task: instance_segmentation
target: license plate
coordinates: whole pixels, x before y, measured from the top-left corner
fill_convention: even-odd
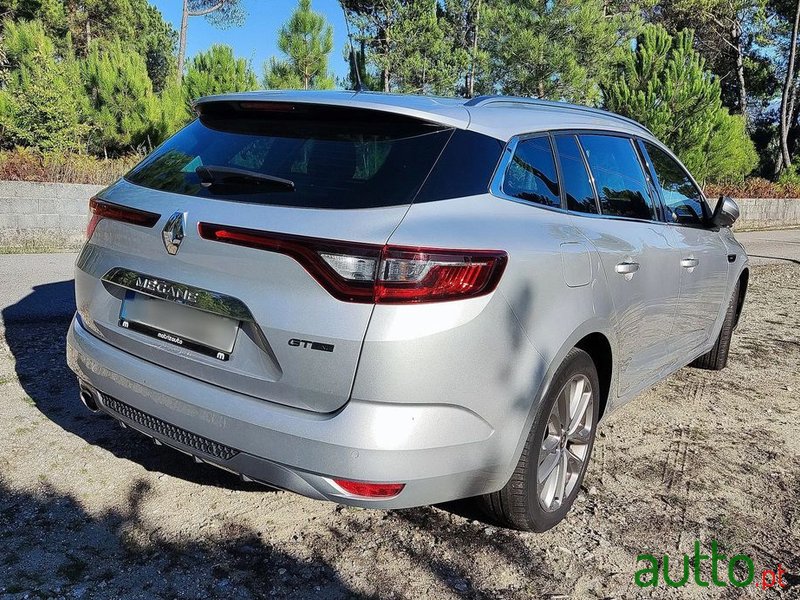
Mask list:
[[[239,321],[210,313],[175,303],[169,302],[133,292],[128,292],[123,300],[119,324],[123,328],[135,331],[190,350],[224,361],[228,360],[233,349],[238,331]]]

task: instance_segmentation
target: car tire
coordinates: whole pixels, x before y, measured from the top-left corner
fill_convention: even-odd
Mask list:
[[[721,370],[725,368],[727,364],[731,340],[736,322],[736,315],[739,296],[739,285],[737,282],[728,305],[720,333],[714,345],[710,351],[695,359],[689,366],[707,370]]]
[[[596,367],[590,356],[583,350],[574,347],[567,355],[555,375],[549,390],[538,408],[527,440],[517,465],[509,481],[501,490],[479,497],[479,504],[490,520],[505,527],[526,531],[543,532],[553,527],[566,516],[579,492],[592,450],[599,416],[600,388]],[[578,413],[588,390],[588,400],[582,414]],[[539,482],[539,473],[550,468],[549,475],[542,474],[543,482]],[[564,418],[565,410],[569,411],[571,418]]]

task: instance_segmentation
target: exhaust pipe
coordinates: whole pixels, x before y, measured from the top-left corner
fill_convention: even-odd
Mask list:
[[[80,388],[80,399],[84,406],[91,412],[96,413],[100,411],[100,409],[95,398],[95,395],[91,389],[83,383]]]

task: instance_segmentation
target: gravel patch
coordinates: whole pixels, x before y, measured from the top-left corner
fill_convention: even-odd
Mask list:
[[[763,596],[758,588],[702,588],[692,584],[679,589],[640,590],[633,582],[639,553],[678,558],[700,540],[706,550],[715,539],[726,553],[752,556],[757,571],[782,564],[789,574],[781,597],[800,597],[800,440],[794,425],[800,418],[800,269],[795,265],[755,267],[747,303],[731,351],[729,368],[719,373],[684,368],[602,422],[590,469],[573,511],[563,523],[546,534],[522,534],[483,523],[468,502],[406,510],[380,511],[353,509],[247,484],[117,426],[110,418],[91,415],[79,404],[76,384],[63,359],[65,319],[11,323],[0,334],[0,480],[0,597],[5,598],[504,598],[681,598]]]

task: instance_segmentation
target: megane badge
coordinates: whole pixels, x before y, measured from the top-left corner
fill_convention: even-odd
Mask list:
[[[162,237],[165,248],[170,255],[175,255],[178,251],[185,234],[185,228],[186,212],[176,212],[170,216],[162,232]]]

